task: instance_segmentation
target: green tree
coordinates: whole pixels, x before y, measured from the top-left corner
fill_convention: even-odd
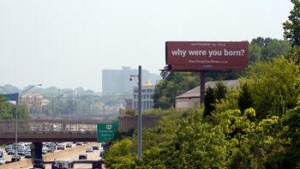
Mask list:
[[[162,80],[155,88],[155,92],[153,96],[154,102],[154,108],[168,109],[175,106],[175,98],[176,96],[194,88],[199,85],[199,74],[195,73],[187,72],[171,72],[168,76],[168,77]]]
[[[282,138],[288,141],[286,145],[286,150],[282,153],[279,156],[282,164],[280,165],[284,165],[287,169],[292,168],[299,168],[300,166],[300,136],[299,132],[300,128],[300,105],[298,104],[294,109],[288,110],[286,114],[283,116],[282,121],[284,127],[282,132],[281,137]]]
[[[209,116],[210,116],[213,111],[215,110],[215,106],[214,105],[216,102],[215,94],[214,93],[214,89],[210,87],[209,87],[205,90],[204,105],[204,117]]]
[[[4,96],[0,95],[0,119],[6,120],[7,119],[14,119],[12,118],[16,116],[14,116],[15,106],[14,106],[7,102],[7,100]]]
[[[258,61],[267,61],[280,56],[281,55],[287,54],[287,53],[289,50],[290,45],[289,45],[288,41],[282,40],[273,39],[269,38],[257,37],[259,38],[252,39],[252,40],[249,46],[249,56],[250,64],[253,64]]]
[[[204,116],[210,116],[212,112],[216,109],[215,105],[216,103],[222,101],[220,100],[226,97],[227,89],[227,87],[220,81],[219,80],[214,88],[208,87],[205,92],[205,96],[204,105],[205,106],[204,111]]]
[[[135,116],[138,114],[136,110],[132,108],[128,108],[125,113],[126,115]]]
[[[283,23],[284,35],[285,38],[289,41],[290,41],[293,47],[298,46],[300,46],[300,1],[298,0],[291,0],[291,1],[294,5],[293,9],[290,12],[290,16],[289,14],[288,19],[287,21]]]
[[[242,112],[248,108],[252,107],[253,106],[253,102],[252,97],[250,92],[249,87],[247,82],[246,82],[242,84],[241,87],[239,96],[238,101],[239,108],[241,111]]]
[[[250,67],[248,76],[249,82],[249,88],[252,96],[253,102],[253,106],[257,111],[259,118],[264,118],[270,115],[282,116],[286,110],[295,107],[300,90],[299,91],[300,77],[299,66],[295,64],[295,62],[287,60],[283,57],[282,57],[266,62],[259,62],[254,65]]]
[[[136,147],[134,143],[131,139],[127,138],[126,138],[114,143],[114,144],[110,146],[109,150],[106,150],[105,159],[104,161],[107,168],[116,169],[133,168],[137,165],[136,162],[137,155],[135,155],[133,150],[136,150]]]

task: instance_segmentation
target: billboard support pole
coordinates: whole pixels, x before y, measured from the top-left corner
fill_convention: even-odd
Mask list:
[[[205,71],[200,71],[200,106],[204,105],[204,101],[205,89]]]

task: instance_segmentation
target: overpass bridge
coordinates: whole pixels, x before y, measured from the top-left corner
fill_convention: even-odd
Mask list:
[[[0,120],[0,142],[4,143],[23,142],[32,142],[31,146],[32,152],[32,157],[42,159],[42,142],[93,142],[97,141],[97,124],[104,123],[109,123],[106,121],[95,120],[89,119],[81,120],[75,119],[71,120],[61,119],[38,119],[32,120]]]
[[[74,142],[85,141],[96,141],[97,133],[97,124],[102,123],[107,123],[106,121],[102,121],[89,119],[81,120],[75,119],[71,120],[59,119],[36,119],[34,120],[18,120],[16,124],[16,120],[0,120],[0,142],[16,142],[16,138],[18,142],[63,142],[70,141]]]

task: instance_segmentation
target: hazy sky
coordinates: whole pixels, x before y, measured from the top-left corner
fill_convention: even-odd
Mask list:
[[[20,88],[33,84],[42,83],[44,88],[54,86],[61,88],[72,88],[81,87],[98,91],[102,91],[102,69],[121,69],[124,65],[136,70],[139,65],[153,73],[158,73],[165,65],[165,41],[236,41],[251,40],[258,37],[283,39],[282,23],[287,20],[289,13],[294,5],[288,0],[163,0],[0,0],[0,85],[11,84]]]

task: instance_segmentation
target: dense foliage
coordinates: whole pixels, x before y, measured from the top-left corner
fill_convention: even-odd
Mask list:
[[[204,108],[200,108],[183,113],[178,112],[164,116],[154,128],[146,129],[143,130],[143,159],[140,161],[137,157],[137,132],[133,136],[119,141],[115,141],[105,155],[105,162],[108,168],[163,168],[184,168],[188,169],[193,168],[272,168],[276,169],[281,168],[297,168],[300,164],[300,145],[298,132],[300,128],[299,116],[300,104],[299,90],[300,78],[299,66],[292,61],[288,60],[283,57],[280,57],[268,62],[258,62],[250,68],[245,78],[240,78],[241,88],[237,89],[224,89],[221,84],[216,87],[211,89],[213,91],[215,100],[213,104],[214,108],[209,115],[204,116]]]
[[[137,159],[137,133],[120,141],[115,141],[105,155],[105,163],[107,168],[164,169],[223,168],[248,169],[289,169],[300,168],[300,98],[300,88],[299,48],[289,50],[288,42],[271,39],[256,38],[252,41],[249,48],[250,64],[246,72],[240,80],[241,88],[226,89],[220,84],[213,88],[208,88],[206,92],[204,108],[195,109],[190,112],[176,113],[166,116],[160,120],[156,127],[149,129],[143,129],[143,160]],[[179,83],[186,83],[192,77],[185,77],[192,74],[176,73],[164,79],[156,88],[155,101],[155,106],[163,109],[172,108],[176,89],[190,89]],[[296,7],[290,14],[295,16],[288,18],[291,20],[299,17],[299,0],[292,0]],[[299,31],[288,39],[293,42],[297,42],[299,37]],[[297,28],[300,23],[293,22],[284,29]]]
[[[300,47],[300,1],[298,0],[291,0],[291,1],[294,5],[293,9],[290,12],[290,14],[287,21],[283,23],[284,35],[285,38],[290,41],[293,47],[296,46]]]
[[[8,102],[6,98],[2,95],[0,95],[0,119],[2,120],[6,120],[15,119],[16,117],[16,112],[18,115],[18,119],[29,119],[29,114],[28,110],[25,106],[21,105],[14,105]]]

